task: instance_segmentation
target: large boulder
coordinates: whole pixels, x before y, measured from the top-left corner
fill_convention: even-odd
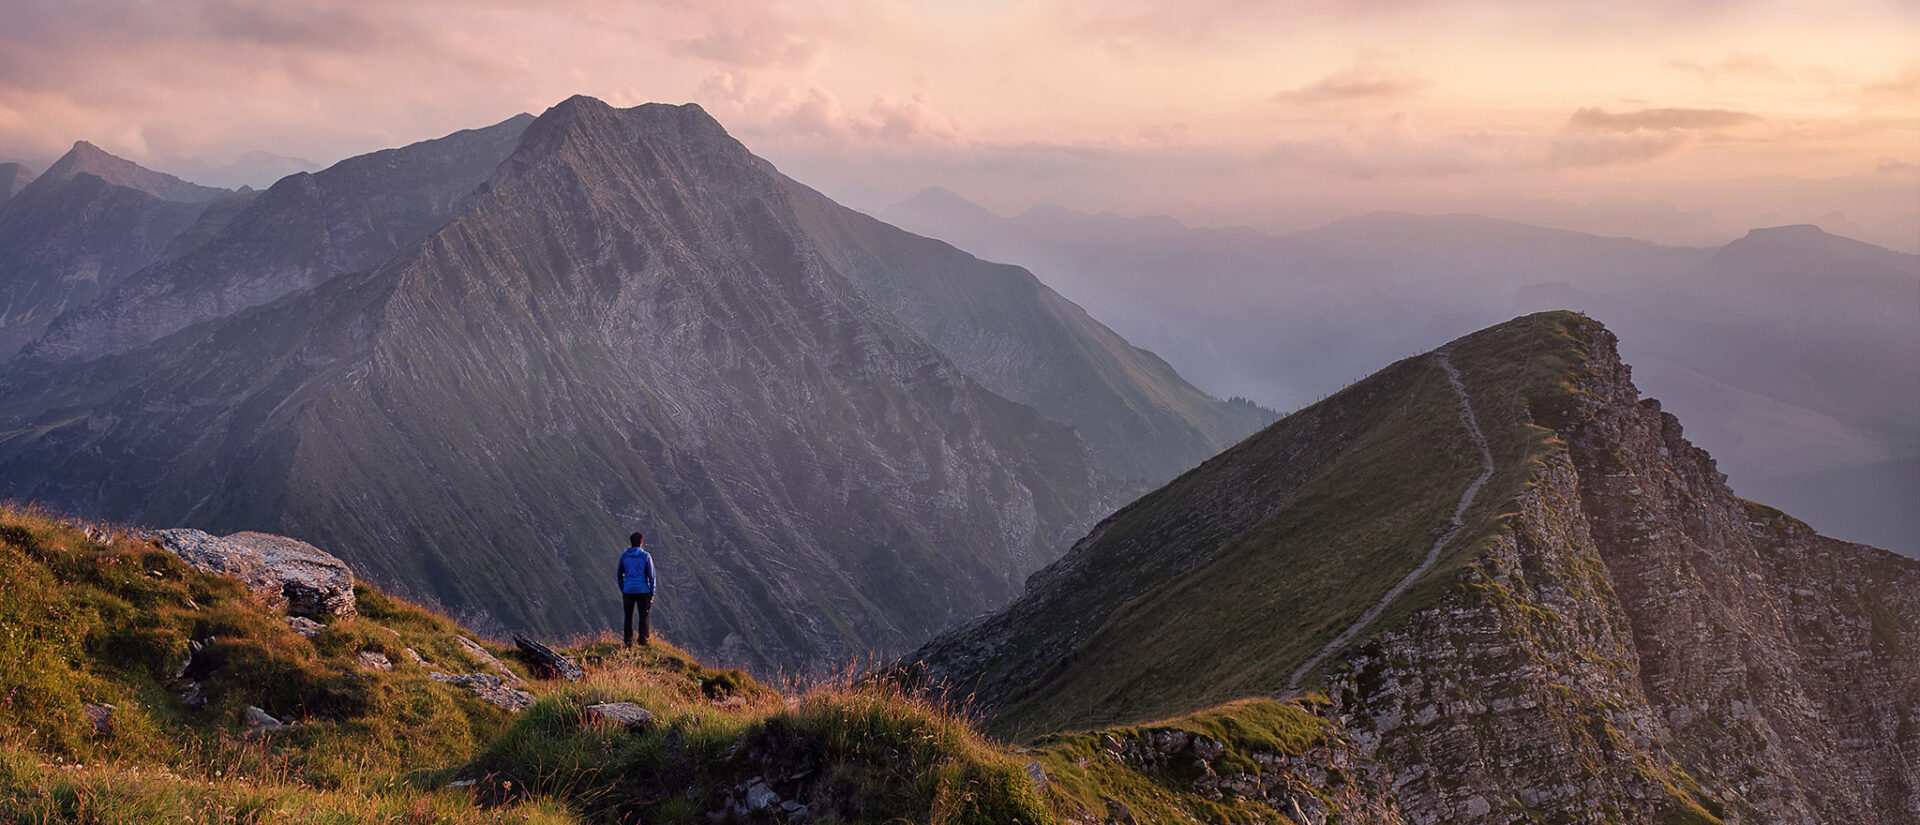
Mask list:
[[[298,616],[347,616],[356,612],[352,570],[339,559],[307,543],[281,536],[252,532],[242,532],[218,538],[196,529],[169,529],[154,532],[151,537],[197,570],[237,578],[251,591],[256,602]]]

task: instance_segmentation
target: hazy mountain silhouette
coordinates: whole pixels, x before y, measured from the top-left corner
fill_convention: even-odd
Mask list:
[[[1470,215],[1369,214],[1281,237],[1244,229],[1187,229],[1165,218],[1128,218],[1037,207],[1016,218],[1000,218],[947,192],[929,192],[883,212],[907,228],[950,240],[990,258],[1023,264],[1131,340],[1153,350],[1205,390],[1293,409],[1334,391],[1373,365],[1419,351],[1514,312],[1567,307],[1589,312],[1622,333],[1627,356],[1641,368],[1642,386],[1688,419],[1694,440],[1713,450],[1738,490],[1767,488],[1774,502],[1806,515],[1822,530],[1920,555],[1920,536],[1898,510],[1855,524],[1830,521],[1826,509],[1769,481],[1785,474],[1836,472],[1920,454],[1920,283],[1920,259],[1806,228],[1761,229],[1721,249],[1686,249],[1535,227]],[[1860,500],[1880,500],[1863,487]]]
[[[209,202],[229,193],[191,184],[111,155],[82,140],[37,178],[27,175],[24,168],[10,163],[0,189],[18,186],[10,198],[0,199],[0,362],[11,357],[63,313],[80,308],[112,290],[133,272],[166,255],[172,243],[209,209]]]

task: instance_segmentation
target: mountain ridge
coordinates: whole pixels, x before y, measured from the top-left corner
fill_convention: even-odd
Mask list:
[[[71,149],[38,176],[50,183],[64,183],[80,175],[93,175],[110,184],[146,193],[162,200],[186,203],[204,203],[227,195],[231,190],[203,186],[182,180],[172,175],[152,170],[107,152],[87,141],[75,141]]]
[[[1901,719],[1920,691],[1920,561],[1824,537],[1776,510],[1734,498],[1708,454],[1685,441],[1677,420],[1635,390],[1611,332],[1577,315],[1543,312],[1475,333],[1449,345],[1499,466],[1456,544],[1312,679],[1312,656],[1415,564],[1478,467],[1464,431],[1408,438],[1405,425],[1439,416],[1389,417],[1378,410],[1437,408],[1443,371],[1432,355],[1405,360],[1281,422],[1104,521],[1006,610],[943,635],[908,659],[979,704],[989,728],[1017,736],[1152,717],[1241,696],[1288,692],[1288,673],[1308,665],[1304,686],[1327,691],[1327,710],[1386,772],[1410,821],[1504,822],[1532,810],[1652,820],[1698,809],[1704,821],[1900,821],[1914,812],[1920,784],[1900,770],[1920,748]],[[1433,455],[1410,449],[1430,439],[1441,443]],[[1356,490],[1357,500],[1315,490]]]
[[[594,549],[640,528],[656,539],[663,570],[681,570],[680,609],[658,619],[697,650],[728,662],[802,670],[913,645],[943,626],[1012,596],[1020,579],[1141,480],[1121,480],[1075,431],[1075,407],[1048,415],[988,387],[1005,366],[988,358],[963,364],[875,295],[887,277],[953,307],[999,306],[959,323],[1025,317],[1081,355],[1058,369],[1092,373],[1114,401],[1178,422],[1198,411],[1211,415],[1179,449],[1195,460],[1239,436],[1219,425],[1240,416],[1250,431],[1261,413],[1209,399],[1122,342],[1021,272],[1023,290],[995,290],[1010,275],[945,246],[840,215],[754,156],[701,109],[653,104],[624,110],[577,97],[514,129],[505,156],[455,165],[480,179],[408,214],[438,221],[412,240],[403,232],[331,246],[315,188],[365,159],[285,180],[250,201],[187,255],[138,277],[223,294],[258,281],[271,289],[210,306],[199,321],[169,310],[170,292],[120,291],[167,322],[62,360],[26,357],[0,373],[0,473],[9,494],[85,513],[224,531],[266,529],[324,543],[386,585],[457,612],[480,627],[566,632],[606,626],[608,611],[576,596],[603,583]],[[253,264],[286,237],[304,239],[281,277]],[[939,286],[907,280],[925,253],[941,255]],[[1168,445],[1142,444],[1140,466],[1170,467]],[[78,314],[35,346],[41,355],[82,325]],[[864,255],[858,280],[840,269],[852,249]]]

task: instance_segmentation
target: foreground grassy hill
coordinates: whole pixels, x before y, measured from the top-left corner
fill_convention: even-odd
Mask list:
[[[664,641],[631,653],[604,639],[580,639],[567,650],[586,666],[579,682],[546,681],[447,618],[360,585],[357,615],[323,618],[303,636],[286,615],[256,604],[238,581],[193,570],[141,533],[74,523],[31,510],[0,505],[0,810],[18,822],[159,823],[528,822],[532,823],[881,822],[997,823],[1294,821],[1307,811],[1352,822],[1395,821],[1387,791],[1339,772],[1351,748],[1341,733],[1302,703],[1256,699],[1149,724],[1058,736],[1018,749],[985,738],[964,718],[881,683],[849,680],[779,692],[740,672],[709,669]],[[537,701],[524,711],[505,710],[430,674],[480,672],[517,680]],[[626,701],[649,710],[653,721],[633,726],[598,719],[588,707]],[[264,710],[287,726],[249,727],[248,708]]]

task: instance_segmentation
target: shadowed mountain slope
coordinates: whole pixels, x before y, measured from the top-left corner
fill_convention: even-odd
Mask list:
[[[1275,415],[1248,402],[1223,403],[1193,387],[1156,354],[1135,347],[1020,267],[986,263],[945,243],[911,234],[840,205],[785,178],[798,216],[834,266],[995,392],[1031,405],[1048,416],[1074,425],[1106,464],[1123,477],[1149,486],[1161,483],[1271,422]]]
[[[36,176],[30,169],[17,162],[0,163],[0,207],[4,204],[31,182]]]
[[[1304,674],[1331,697],[1325,713],[1365,743],[1359,752],[1386,768],[1410,822],[1515,822],[1542,812],[1639,821],[1910,821],[1920,804],[1920,784],[1908,769],[1920,756],[1908,717],[1920,693],[1920,561],[1823,537],[1778,511],[1733,497],[1710,457],[1682,438],[1678,422],[1634,389],[1612,334],[1583,316],[1543,312],[1467,336],[1434,353],[1404,360],[1282,421],[1107,519],[1060,561],[1032,577],[1026,594],[1001,613],[947,633],[916,654],[936,680],[973,693],[993,727],[1016,735],[1150,717],[1242,696],[1288,692],[1289,677],[1333,641],[1328,658]],[[1421,565],[1481,469],[1460,399],[1466,399],[1495,465],[1463,514],[1463,528],[1396,599],[1380,600]],[[1458,370],[1462,392],[1451,392],[1446,367]],[[1373,615],[1342,645],[1342,631]]]
[[[769,169],[697,107],[646,106],[623,110],[575,97],[523,127],[510,153],[469,193],[353,213],[416,217],[421,237],[409,243],[405,223],[333,222],[326,181],[357,164],[289,178],[239,211],[188,256],[140,274],[163,291],[123,290],[114,317],[162,319],[131,338],[69,348],[70,362],[24,359],[0,377],[0,472],[5,494],[92,515],[217,529],[268,529],[324,543],[376,580],[442,603],[483,625],[566,632],[607,626],[607,568],[628,531],[645,529],[664,575],[659,624],[700,652],[763,666],[811,667],[877,650],[900,652],[951,623],[1002,603],[1118,497],[1114,466],[1138,471],[1133,484],[1200,458],[1258,423],[1260,411],[1207,399],[1026,276],[846,214]],[[1131,413],[1180,442],[1090,451],[1080,435]],[[1035,351],[1005,363],[961,346],[971,339]],[[1107,395],[1061,403],[1046,395],[1096,385]],[[88,338],[56,330],[35,351]],[[992,386],[1021,387],[1035,406],[1003,398]],[[934,307],[927,315],[890,311],[908,303]]]

